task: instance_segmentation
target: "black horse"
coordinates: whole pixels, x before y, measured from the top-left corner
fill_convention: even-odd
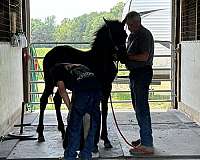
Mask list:
[[[104,140],[104,146],[108,148],[112,147],[108,138],[107,127],[107,121],[108,104],[107,106],[109,96],[112,88],[112,83],[117,73],[117,69],[115,65],[115,61],[120,59],[126,52],[126,46],[125,46],[127,35],[124,29],[124,23],[116,20],[105,20],[104,18],[105,23],[95,34],[94,42],[92,44],[91,50],[84,52],[76,49],[69,46],[58,46],[49,51],[45,56],[43,62],[43,67],[45,84],[45,88],[43,93],[40,99],[40,108],[39,123],[37,128],[38,136],[38,141],[41,142],[45,141],[43,133],[44,127],[43,123],[44,111],[48,102],[48,97],[53,93],[53,89],[55,86],[49,74],[51,67],[58,63],[71,63],[82,64],[87,66],[93,71],[100,82],[101,82],[102,86],[103,97],[101,102],[102,110],[102,122],[101,139]],[[58,124],[58,129],[62,134],[62,138],[64,138],[65,132],[64,124],[62,118],[60,110],[62,99],[58,92],[56,92],[54,98],[53,98],[55,106]],[[100,125],[95,137],[95,141],[96,147],[98,143],[100,135]]]

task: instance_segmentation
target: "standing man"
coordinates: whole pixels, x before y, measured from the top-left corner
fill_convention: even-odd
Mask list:
[[[91,118],[90,124],[90,128],[85,141],[84,146],[80,151],[79,156],[81,160],[92,160],[92,150],[94,147],[94,136],[96,132],[98,126],[100,122],[100,108],[99,108],[101,96],[101,88],[100,84],[93,73],[91,72],[89,68],[85,66],[80,64],[61,63],[55,65],[51,70],[51,74],[55,84],[57,85],[60,94],[64,102],[67,106],[70,111],[70,118],[69,118],[66,137],[65,137],[68,142],[64,154],[64,160],[75,160],[77,156],[77,151],[79,150],[81,135],[82,121],[83,117],[87,112]],[[71,102],[67,93],[66,89],[72,90],[73,96]]]
[[[150,110],[148,101],[149,89],[150,84],[152,80],[153,72],[152,67],[153,63],[154,49],[154,40],[152,35],[150,31],[143,26],[142,27],[140,14],[134,11],[127,13],[125,20],[129,30],[131,32],[128,39],[127,50],[127,56],[125,65],[130,72],[129,76],[130,80],[130,85],[132,101],[133,106],[135,110],[136,116],[140,130],[140,139],[131,143],[134,147],[129,150],[131,154],[154,154],[153,141],[151,123]]]

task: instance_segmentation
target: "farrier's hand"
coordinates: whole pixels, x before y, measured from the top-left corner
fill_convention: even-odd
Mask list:
[[[71,104],[70,99],[67,92],[66,91],[65,85],[63,81],[58,81],[57,84],[57,88],[58,86],[59,93],[63,100],[69,110],[70,110],[70,102]]]

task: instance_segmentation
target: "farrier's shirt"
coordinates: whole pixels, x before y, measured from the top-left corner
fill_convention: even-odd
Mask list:
[[[146,62],[142,61],[127,60],[126,65],[127,69],[131,70],[135,68],[140,68],[148,65],[151,66],[153,65],[154,47],[154,40],[152,35],[150,31],[144,27],[142,25],[141,27],[137,32],[133,33],[130,34],[128,39],[127,48],[127,53],[130,54],[139,54],[143,52],[147,52],[149,53],[149,57],[147,61]]]
[[[66,88],[72,91],[75,90],[85,90],[96,89],[100,88],[100,85],[96,78],[96,76],[91,72],[89,68],[83,65],[79,64],[63,63],[58,63],[60,64],[56,64],[50,71],[50,73],[54,81],[54,85],[55,84],[59,81],[63,81],[65,85]]]

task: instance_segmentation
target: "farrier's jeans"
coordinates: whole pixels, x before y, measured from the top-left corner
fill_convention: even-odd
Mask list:
[[[146,66],[146,67],[134,69],[135,70],[130,71],[129,77],[130,79],[130,87],[131,91],[132,103],[134,107],[136,114],[137,121],[140,128],[140,134],[141,144],[147,146],[153,146],[153,139],[152,134],[151,121],[149,105],[148,100],[149,90],[149,86],[152,80],[153,73],[152,68],[151,66]]]
[[[97,127],[97,124],[100,123],[100,107],[99,109],[101,94],[99,90],[94,90],[92,91],[78,91],[73,93],[74,95],[72,102],[72,106],[68,128],[68,144],[65,150],[64,155],[64,159],[67,160],[75,160],[77,155],[76,151],[79,150],[80,141],[81,135],[82,120],[85,113],[89,113],[91,117],[91,125],[83,148],[79,155],[83,159],[89,160],[92,159],[92,153],[91,153],[94,146],[94,135],[96,131]]]

